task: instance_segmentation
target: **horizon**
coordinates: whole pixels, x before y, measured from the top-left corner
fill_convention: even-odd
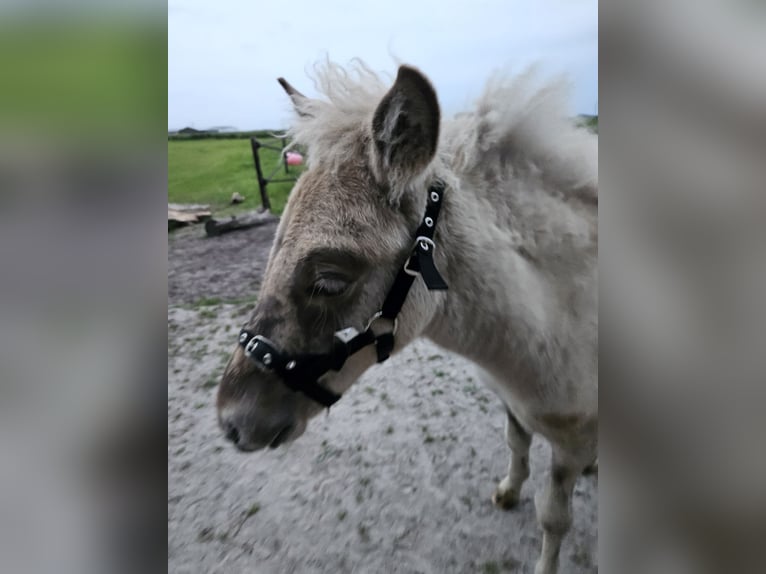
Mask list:
[[[189,128],[194,129],[202,133],[234,134],[256,132],[273,132],[278,133],[286,128],[261,127],[239,128],[235,126],[220,126],[198,127],[189,125],[185,125],[177,128],[168,128],[168,134],[173,134],[177,133],[181,130]],[[581,113],[577,112],[574,116],[585,118],[597,118],[598,114]]]

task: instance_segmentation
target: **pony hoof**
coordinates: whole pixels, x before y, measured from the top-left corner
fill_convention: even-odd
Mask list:
[[[493,504],[497,507],[503,510],[509,510],[517,506],[519,501],[519,497],[518,494],[511,491],[498,488],[493,494],[491,498]]]

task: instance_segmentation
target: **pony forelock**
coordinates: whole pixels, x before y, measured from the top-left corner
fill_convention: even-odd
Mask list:
[[[309,151],[308,164],[316,163],[333,164],[359,151],[360,136],[366,135],[376,108],[390,86],[390,78],[383,78],[360,60],[354,59],[346,68],[327,59],[315,65],[310,76],[320,97],[309,99],[296,114],[287,134],[296,144],[306,147]]]

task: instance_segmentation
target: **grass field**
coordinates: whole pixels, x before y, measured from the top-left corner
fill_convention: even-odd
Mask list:
[[[172,139],[168,141],[168,201],[172,203],[198,203],[210,205],[216,217],[257,209],[261,204],[249,139],[210,139]],[[272,212],[281,214],[294,182],[268,184],[267,191],[271,202]],[[269,177],[279,165],[280,155],[278,151],[261,148],[260,153],[261,163],[264,176]],[[583,116],[581,122],[598,133],[598,116]],[[244,203],[232,207],[230,200],[233,192],[238,192],[247,199]],[[264,144],[280,147],[280,141],[274,138],[258,138]],[[290,177],[298,176],[302,170],[302,166],[290,166]],[[276,173],[275,178],[287,177],[281,167]]]
[[[178,140],[168,141],[168,201],[172,203],[198,203],[210,205],[215,217],[256,209],[261,203],[249,139],[197,139],[188,141]],[[294,182],[268,184],[267,190],[273,212],[280,215]],[[259,153],[264,177],[269,177],[279,164],[280,152],[262,148]],[[244,203],[234,206],[230,205],[231,194],[237,191],[247,199]],[[265,144],[280,147],[279,139],[258,139]],[[290,166],[290,177],[298,175],[303,167]],[[280,168],[274,178],[285,178],[284,169]]]

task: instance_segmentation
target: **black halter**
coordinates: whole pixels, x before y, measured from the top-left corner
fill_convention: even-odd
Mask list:
[[[244,329],[240,332],[239,343],[244,349],[246,355],[268,369],[276,373],[291,390],[301,392],[328,408],[342,397],[317,383],[319,379],[330,370],[339,371],[351,355],[370,345],[375,345],[378,362],[384,362],[392,353],[397,326],[397,318],[416,276],[421,275],[427,288],[431,290],[446,290],[447,285],[436,268],[433,257],[433,252],[436,246],[433,239],[437,220],[441,207],[444,191],[444,183],[438,180],[428,188],[428,199],[425,214],[416,232],[413,250],[395,278],[381,309],[369,321],[364,331],[360,333],[353,326],[335,332],[331,351],[321,354],[288,355],[280,351],[275,344],[262,335],[256,335]],[[391,330],[378,334],[373,331],[372,326],[379,321],[386,321],[392,324]]]

